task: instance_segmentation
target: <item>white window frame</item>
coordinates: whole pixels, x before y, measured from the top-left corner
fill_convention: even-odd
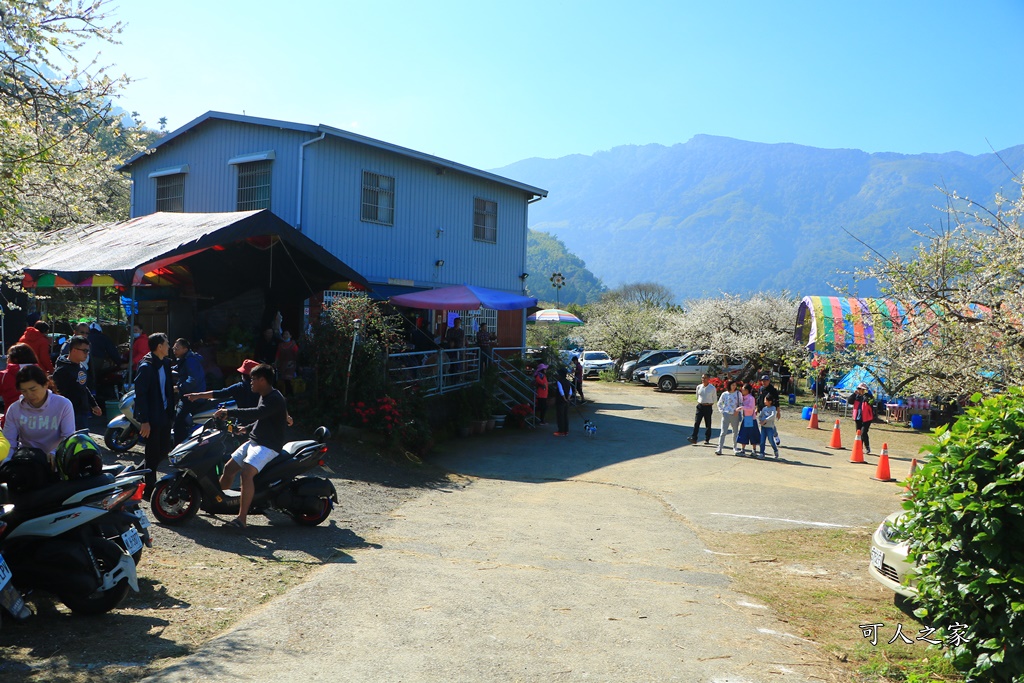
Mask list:
[[[155,194],[155,211],[160,212],[184,212],[184,189],[186,173],[168,173],[155,176],[156,189]],[[164,196],[160,196],[163,191]]]
[[[361,221],[390,226],[394,226],[395,206],[395,192],[396,182],[395,177],[370,171],[362,170],[362,184],[360,217]]]
[[[473,212],[473,240],[494,244],[497,242],[498,205],[497,201],[479,197],[474,197]],[[493,216],[493,226],[487,225],[489,217]],[[478,209],[478,203],[483,203],[482,211]],[[489,209],[493,206],[493,210]]]
[[[269,159],[261,159],[257,160],[233,163],[237,168],[236,181],[236,211],[250,211],[271,208],[272,184],[272,167],[273,161]],[[258,179],[257,184],[252,184],[243,188],[242,183],[243,178],[261,178],[265,174],[265,183]],[[260,197],[264,188],[266,193],[265,200]],[[243,192],[250,193],[243,199]]]
[[[455,311],[449,311],[458,315],[462,321],[462,328],[466,336],[466,346],[472,346],[476,345],[476,335],[480,323],[486,323],[492,335],[496,338],[498,321],[498,310],[482,308],[477,310]]]

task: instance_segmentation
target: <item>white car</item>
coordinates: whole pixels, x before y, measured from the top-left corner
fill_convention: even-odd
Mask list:
[[[615,361],[605,351],[584,351],[581,356],[580,359],[583,370],[584,378],[598,377],[601,372],[613,367]]]
[[[734,358],[726,358],[709,350],[697,350],[688,353],[668,363],[651,367],[648,371],[645,379],[646,383],[656,384],[661,391],[670,392],[677,387],[695,387],[701,383],[702,375],[720,376],[725,373],[731,377],[740,372],[746,365],[744,361]]]
[[[917,579],[914,565],[908,561],[908,543],[901,538],[896,530],[897,520],[907,512],[899,511],[888,516],[873,534],[870,549],[869,575],[883,585],[904,598],[914,598],[917,593],[916,585]]]

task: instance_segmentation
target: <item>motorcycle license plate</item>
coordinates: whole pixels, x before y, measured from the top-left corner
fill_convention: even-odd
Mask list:
[[[1,554],[0,557],[0,589],[3,589],[10,581],[12,577],[12,574]]]
[[[150,526],[150,522],[143,509],[139,508],[134,511],[135,516],[139,519],[139,521],[141,528],[145,529]]]
[[[125,544],[125,547],[129,555],[132,555],[139,551],[143,548],[143,543],[140,536],[135,528],[133,527],[122,534],[121,537]]]
[[[872,546],[870,549],[871,563],[877,570],[881,570],[884,560],[884,553],[880,550]]]

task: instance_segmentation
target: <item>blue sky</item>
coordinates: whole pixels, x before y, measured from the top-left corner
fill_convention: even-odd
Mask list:
[[[179,0],[172,2],[121,0],[114,16],[127,24],[119,46],[104,46],[101,60],[137,79],[118,103],[154,127],[162,115],[172,130],[210,109],[313,124],[324,123],[481,168],[495,168],[525,158],[589,154],[623,144],[676,144],[702,133],[759,141],[906,153],[958,151],[979,154],[1024,143],[1024,93],[1019,80],[1024,4],[1020,0],[807,2],[700,2],[454,1],[406,2]]]

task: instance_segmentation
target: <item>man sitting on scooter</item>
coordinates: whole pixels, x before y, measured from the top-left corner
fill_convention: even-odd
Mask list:
[[[255,420],[245,431],[249,436],[249,440],[233,452],[220,480],[222,490],[229,490],[236,474],[241,473],[241,491],[238,517],[224,525],[230,527],[245,528],[247,514],[255,492],[254,477],[277,456],[285,444],[284,432],[287,422],[287,410],[285,397],[274,387],[276,373],[272,366],[260,363],[250,373],[252,391],[260,396],[256,408],[244,408],[220,409],[214,414],[214,418],[237,417],[244,421]]]

